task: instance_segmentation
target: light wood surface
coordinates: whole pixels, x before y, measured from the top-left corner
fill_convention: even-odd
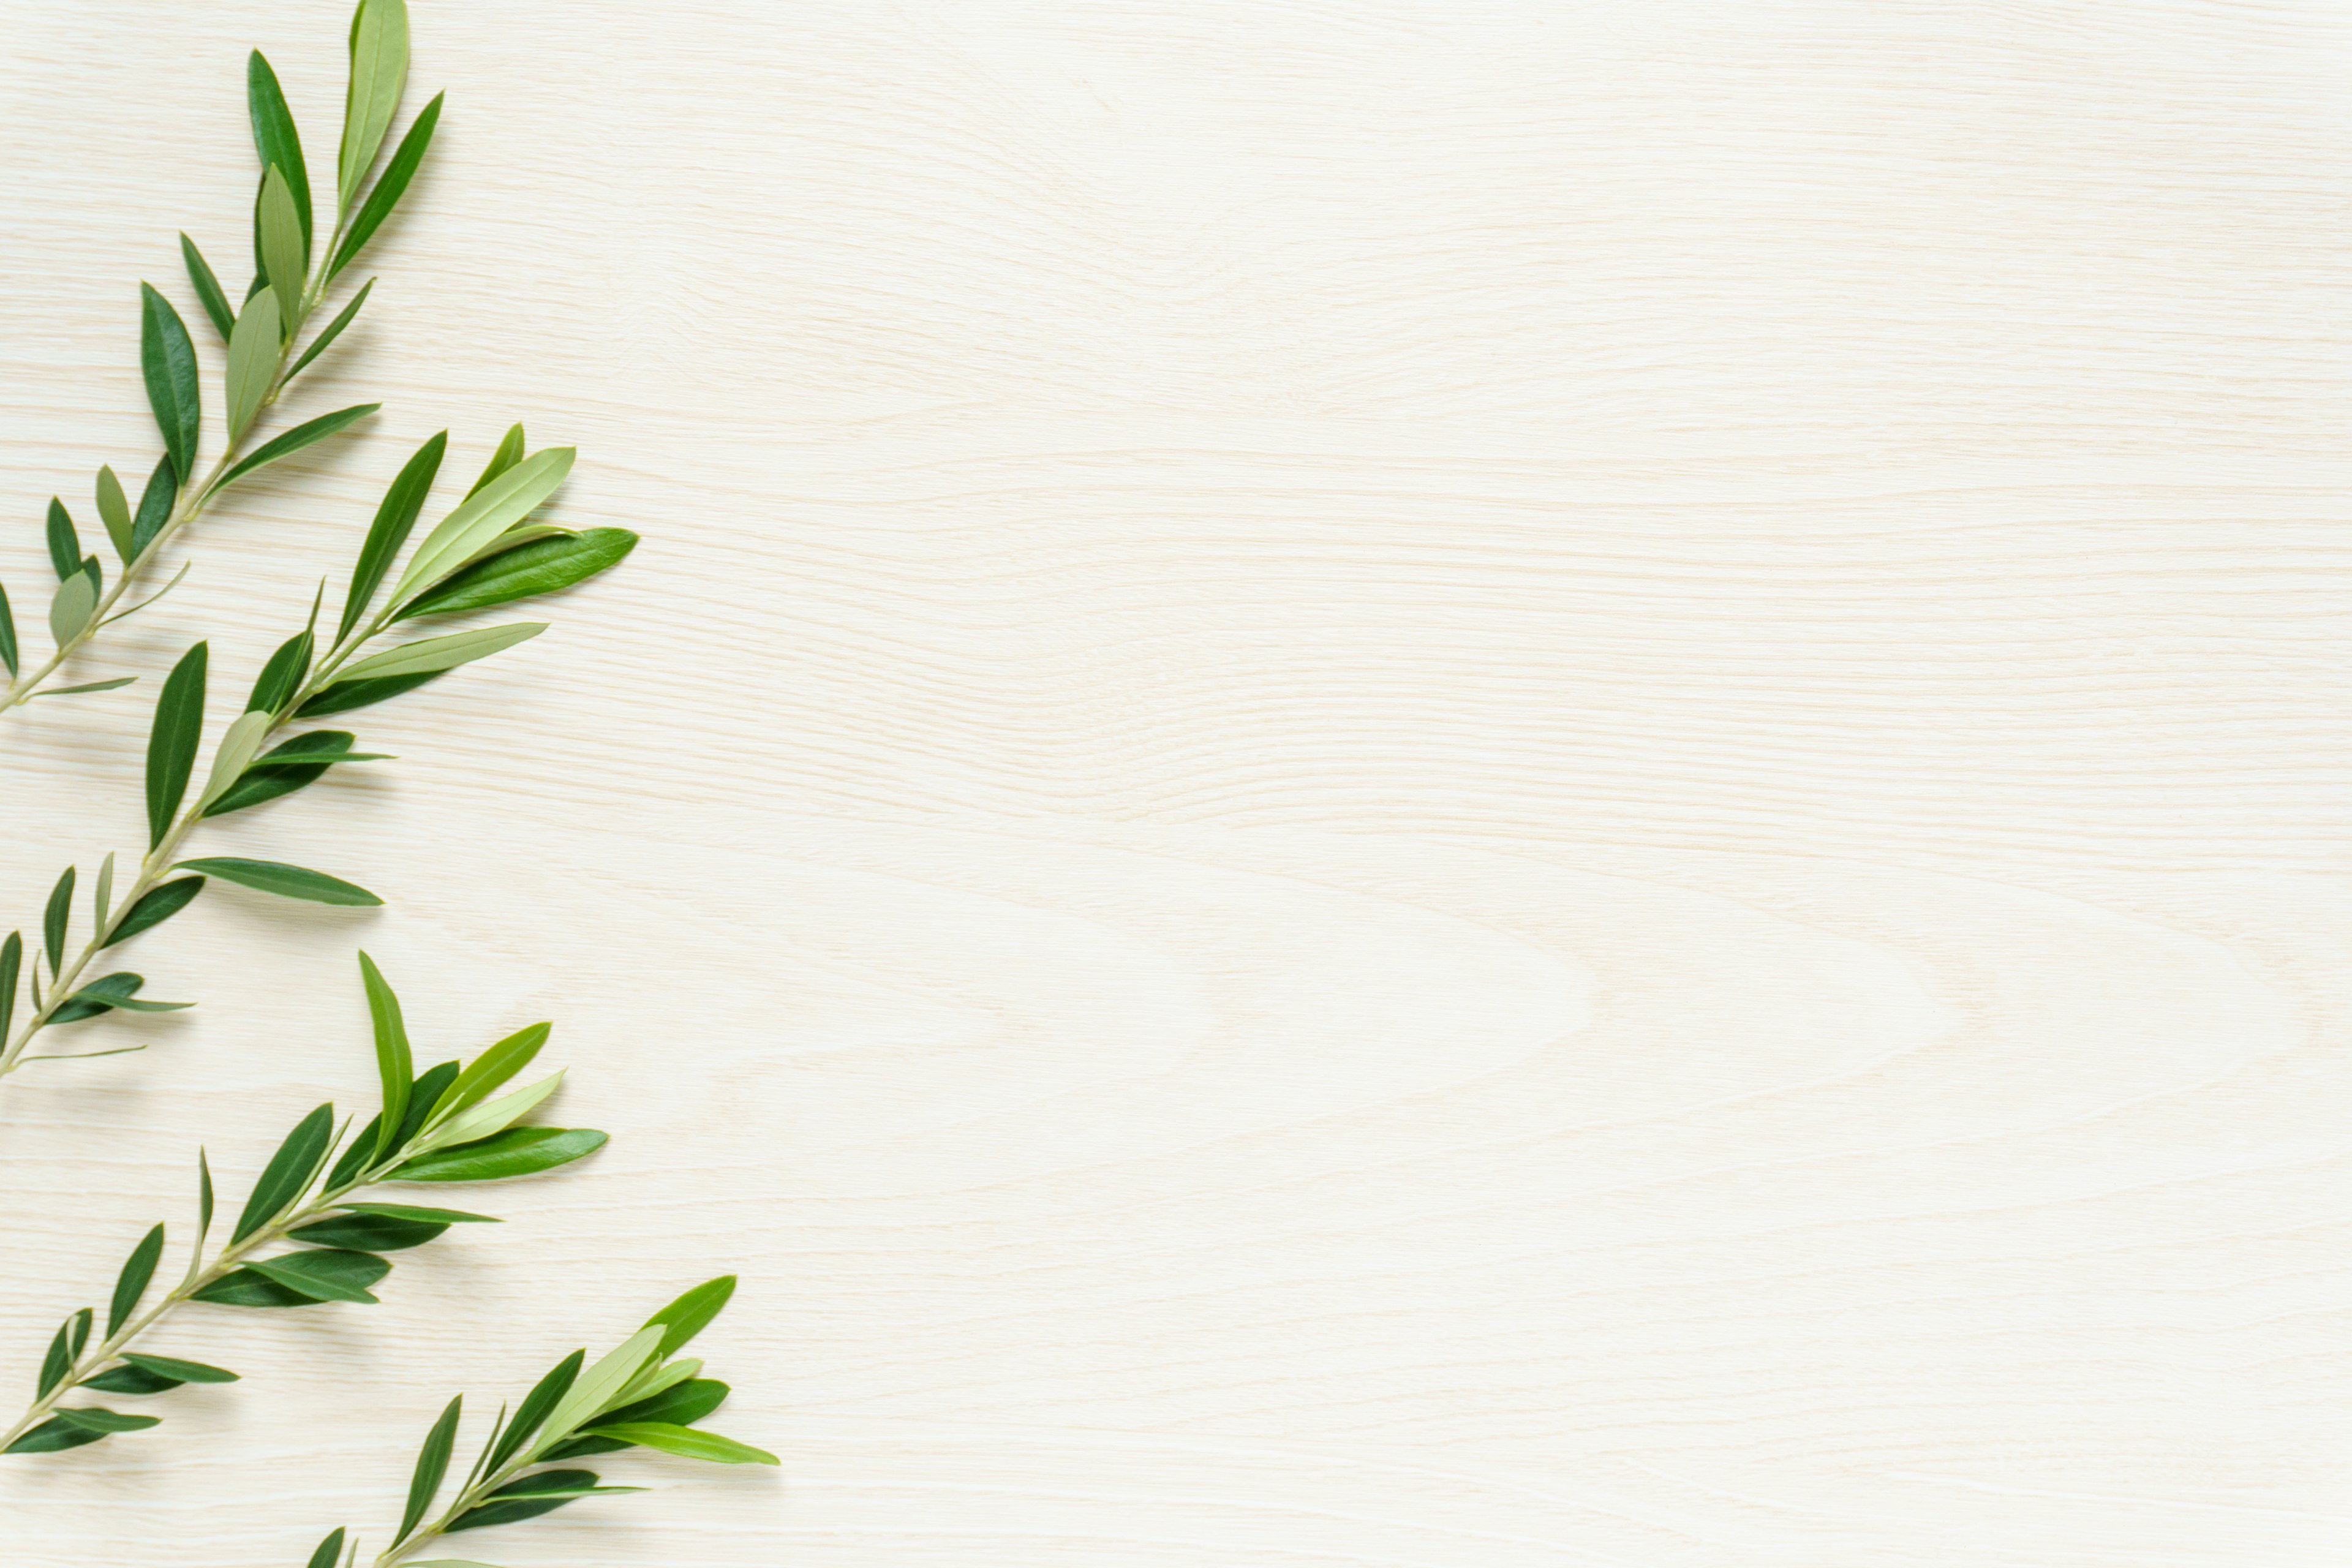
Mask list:
[[[0,1095],[0,1377],[26,1395],[45,1338],[157,1217],[184,1237],[198,1142],[233,1195],[309,1105],[373,1092],[352,953],[364,942],[443,1052],[551,1016],[567,1120],[614,1134],[593,1163],[478,1200],[506,1218],[403,1258],[380,1308],[189,1315],[166,1346],[248,1375],[155,1402],[159,1431],[0,1469],[6,1568],[292,1564],[334,1523],[382,1535],[433,1412],[458,1389],[486,1414],[575,1343],[613,1342],[684,1283],[739,1268],[744,1291],[707,1342],[738,1396],[718,1426],[782,1454],[780,1473],[616,1459],[607,1478],[656,1489],[450,1543],[512,1568],[2314,1568],[2351,1561],[2352,544],[2346,485],[2351,58],[2343,8],[2314,0],[417,0],[415,91],[451,95],[435,162],[371,262],[384,281],[305,405],[384,400],[366,436],[287,468],[204,527],[186,586],[81,667],[142,687],[35,709],[1,737],[0,921],[30,924],[59,864],[136,847],[146,693],[173,649],[208,636],[226,702],[348,556],[404,452],[446,425],[468,471],[510,419],[584,453],[557,517],[646,533],[626,568],[555,605],[549,636],[354,726],[401,762],[223,826],[213,848],[311,863],[385,892],[381,912],[318,911],[226,890],[138,945],[137,966],[194,1013],[81,1031],[146,1054],[24,1076]],[[135,279],[177,282],[174,229],[236,258],[250,186],[242,56],[270,52],[322,166],[341,99],[340,3],[1,0],[0,569],[36,626],[41,503],[155,449],[136,378]]]

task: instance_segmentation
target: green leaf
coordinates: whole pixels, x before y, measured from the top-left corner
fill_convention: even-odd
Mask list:
[[[463,1182],[498,1180],[535,1173],[572,1163],[603,1146],[608,1135],[595,1130],[526,1127],[511,1129],[478,1142],[440,1149],[400,1165],[384,1179],[415,1182]]]
[[[239,779],[257,755],[264,740],[278,721],[273,713],[247,710],[235,719],[215,747],[213,763],[195,802],[199,816]]]
[[[146,760],[146,796],[152,850],[168,835],[191,776],[201,733],[206,679],[207,644],[198,641],[182,657],[167,678],[157,701]]]
[[[135,555],[131,533],[132,522],[130,504],[119,479],[110,466],[102,466],[96,479],[96,503],[104,527],[119,555],[127,564]]]
[[[61,649],[72,644],[89,626],[95,612],[100,590],[93,574],[84,570],[63,581],[50,601],[48,618],[53,638]]]
[[[379,1161],[393,1152],[394,1140],[407,1108],[414,1068],[413,1056],[398,997],[368,953],[362,952],[359,957],[383,1093],[382,1127],[374,1156]]]
[[[63,1383],[70,1372],[74,1359],[71,1344],[71,1319],[58,1327],[45,1355],[37,1382],[37,1397],[45,1398]]]
[[[435,1240],[449,1227],[445,1224],[428,1223],[367,1215],[339,1215],[300,1227],[290,1233],[289,1238],[308,1245],[379,1253],[406,1249]]]
[[[382,899],[357,885],[312,870],[283,863],[236,858],[219,857],[181,861],[173,869],[194,871],[278,896],[339,906],[358,907],[382,905]]]
[[[237,318],[230,340],[226,375],[228,430],[231,441],[240,440],[262,405],[277,370],[282,346],[280,301],[275,286],[267,286],[247,302]]]
[[[448,1533],[517,1522],[545,1514],[584,1497],[624,1494],[646,1489],[639,1488],[598,1486],[595,1473],[574,1468],[537,1472],[506,1483],[488,1494],[482,1503],[458,1515],[446,1529]]]
[[[363,1252],[321,1249],[251,1262],[246,1267],[267,1279],[317,1300],[376,1305],[380,1300],[366,1289],[388,1273],[391,1266],[382,1258]]]
[[[258,676],[245,710],[277,714],[292,699],[309,674],[314,635],[307,629],[289,638],[272,655]]]
[[[657,1357],[665,1361],[698,1335],[726,1307],[737,1286],[737,1276],[721,1276],[691,1289],[648,1319],[646,1326],[665,1329]]]
[[[201,1384],[223,1384],[241,1381],[238,1374],[217,1366],[174,1358],[135,1352],[123,1352],[121,1359],[146,1371],[184,1383]]]
[[[368,404],[342,409],[320,416],[278,436],[237,462],[214,486],[211,493],[216,494],[250,472],[307,447],[340,431],[378,409],[381,405]]]
[[[376,679],[410,675],[434,673],[487,658],[535,637],[547,628],[545,623],[518,623],[454,634],[407,644],[358,661],[344,671],[349,680]]]
[[[374,279],[371,279],[322,332],[319,333],[289,370],[280,385],[288,384],[340,335],[358,315],[373,288]]]
[[[52,1026],[82,1021],[117,1007],[131,1011],[165,1011],[184,1009],[193,1004],[158,1003],[135,999],[137,992],[144,985],[143,976],[126,972],[110,974],[81,987],[52,1012],[47,1021]]]
[[[557,447],[523,459],[467,499],[435,528],[414,555],[394,589],[394,600],[404,600],[463,564],[479,549],[545,502],[564,481],[576,460],[576,448]]]
[[[104,931],[108,928],[116,858],[115,852],[110,851],[102,859],[96,887],[93,893],[93,934]]]
[[[599,1435],[614,1425],[651,1422],[685,1426],[708,1416],[719,1408],[731,1393],[730,1385],[718,1380],[692,1378],[610,1413],[587,1430]]]
[[[494,1444],[482,1468],[487,1472],[497,1472],[536,1433],[574,1384],[585,1362],[585,1351],[574,1351],[539,1381],[516,1408],[512,1420]]]
[[[170,457],[158,459],[144,488],[132,527],[132,548],[134,559],[144,554],[168,521],[177,497],[177,479]]]
[[[247,72],[249,115],[257,155],[263,168],[278,168],[289,187],[307,262],[313,226],[312,202],[306,165],[296,127],[273,68],[257,49],[249,56]]]
[[[465,1223],[504,1223],[496,1217],[444,1208],[367,1202],[341,1204],[338,1206],[350,1213],[424,1224],[448,1225]]]
[[[165,1227],[158,1223],[137,1243],[120,1272],[110,1300],[106,1335],[110,1340],[129,1320],[151,1283],[164,1246]]]
[[[375,679],[338,681],[327,687],[296,710],[298,718],[320,717],[366,707],[398,696],[441,677],[446,672],[437,670],[416,675]]]
[[[0,665],[5,665],[7,675],[13,679],[20,671],[20,652],[13,614],[4,585],[0,585]]]
[[[190,1294],[189,1300],[220,1305],[258,1309],[293,1309],[320,1305],[317,1298],[275,1282],[247,1268],[236,1269]]]
[[[681,1426],[655,1422],[636,1422],[600,1426],[597,1430],[600,1435],[681,1457],[724,1464],[780,1464],[775,1455],[719,1435]]]
[[[420,1450],[414,1470],[402,1523],[394,1539],[394,1545],[406,1539],[423,1521],[446,1474],[462,1411],[462,1395],[453,1398],[435,1423]]]
[[[17,1001],[22,965],[23,943],[21,933],[12,931],[0,945],[0,1040],[7,1039]]]
[[[215,1209],[215,1190],[205,1152],[200,1146],[199,1160],[199,1222],[198,1247],[208,1234]]]
[[[640,536],[625,529],[593,529],[578,534],[539,540],[466,567],[409,603],[395,619],[476,609],[515,601],[574,585],[613,567],[630,553]]]
[[[390,565],[408,538],[442,462],[448,440],[446,429],[427,440],[402,468],[380,504],[356,563],[338,632],[339,643],[358,626]]]
[[[205,313],[225,342],[231,337],[235,315],[215,273],[189,237],[183,231],[179,237],[187,273]]]
[[[166,921],[191,902],[201,891],[205,882],[202,877],[188,877],[167,882],[152,889],[126,910],[100,946],[101,950],[122,942]]]
[[[648,1326],[589,1366],[549,1415],[545,1430],[549,1438],[569,1436],[619,1393],[653,1358],[660,1338],[660,1330]]]
[[[45,1453],[64,1451],[100,1440],[109,1434],[73,1424],[60,1415],[53,1416],[22,1435],[6,1447],[5,1453]]]
[[[33,693],[33,697],[52,697],[95,692],[116,689],[136,683],[138,677],[127,677],[60,688],[50,688]],[[5,595],[0,595],[0,608],[5,608]]]
[[[520,461],[527,449],[524,426],[518,421],[505,433],[482,472],[467,494],[468,499]]]
[[[67,510],[58,498],[53,497],[47,511],[46,539],[54,572],[61,583],[79,574],[83,558],[77,531]]]
[[[160,1418],[151,1416],[125,1415],[96,1407],[60,1409],[56,1412],[58,1417],[83,1429],[105,1435],[145,1429],[160,1425]]]
[[[328,273],[330,280],[346,268],[396,207],[428,150],[446,95],[436,94],[418,115],[361,207],[336,252]]]
[[[320,1105],[302,1119],[277,1150],[256,1185],[232,1233],[232,1242],[241,1242],[275,1219],[303,1194],[323,1163],[334,1138],[332,1104]]]
[[[196,356],[184,322],[171,303],[150,285],[142,282],[142,365],[148,397],[175,474],[184,484],[192,477],[201,428],[201,403]]]
[[[208,818],[267,802],[307,786],[328,771],[329,763],[296,766],[305,755],[320,754],[331,757],[349,754],[347,749],[354,738],[351,731],[316,731],[292,738],[256,759],[244,776],[205,809]]]
[[[409,63],[408,19],[404,0],[362,0],[353,20],[350,39],[351,65],[337,176],[341,207],[348,210],[383,142],[404,90]]]
[[[558,1088],[564,1075],[560,1071],[523,1089],[451,1117],[411,1146],[418,1155],[436,1149],[478,1142],[508,1128],[531,1111]]]
[[[306,1568],[338,1568],[342,1559],[346,1530],[340,1527],[328,1534],[314,1552]]]
[[[551,1025],[543,1022],[530,1025],[488,1047],[459,1075],[439,1102],[431,1108],[434,1118],[452,1118],[479,1103],[533,1060],[551,1034]]]
[[[183,1380],[160,1375],[131,1365],[118,1365],[79,1382],[76,1386],[102,1393],[132,1395],[150,1395],[166,1392],[183,1385]]]
[[[51,974],[61,970],[78,871],[76,867],[68,866],[54,885],[44,911],[44,944]]]
[[[79,1358],[87,1343],[92,1324],[94,1314],[93,1309],[84,1308],[79,1310],[70,1316],[68,1322],[71,1331],[70,1353],[76,1359]]]
[[[290,182],[282,170],[272,164],[265,171],[256,205],[257,268],[263,281],[277,291],[281,301],[281,326],[290,327],[299,307],[307,282],[305,248],[299,212],[291,192]]]

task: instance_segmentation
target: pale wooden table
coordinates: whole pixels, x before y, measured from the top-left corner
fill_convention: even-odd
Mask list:
[[[574,1342],[613,1340],[683,1282],[740,1267],[745,1293],[708,1342],[739,1394],[721,1426],[781,1452],[781,1473],[623,1459],[607,1475],[659,1489],[451,1544],[517,1568],[2320,1568],[2351,1560],[2352,529],[2347,529],[2348,60],[2343,8],[2312,0],[1956,5],[1927,0],[418,0],[416,89],[451,93],[435,165],[375,257],[377,301],[310,395],[388,403],[368,436],[256,489],[217,522],[184,592],[87,668],[130,674],[201,634],[239,680],[345,559],[400,457],[446,424],[469,469],[509,419],[585,453],[558,515],[648,534],[628,567],[557,606],[551,636],[354,726],[404,760],[225,831],[215,846],[321,865],[391,895],[373,915],[214,897],[142,949],[158,992],[202,997],[139,1057],[46,1074],[1,1096],[0,1372],[26,1394],[43,1340],[154,1217],[181,1224],[199,1141],[234,1191],[303,1107],[371,1092],[351,951],[363,941],[445,1048],[551,1016],[572,1119],[615,1134],[594,1163],[482,1200],[511,1221],[404,1260],[382,1308],[191,1318],[173,1345],[247,1370],[242,1386],[160,1400],[160,1432],[0,1470],[0,1559],[10,1568],[295,1564],[329,1524],[380,1529],[448,1391],[494,1405]],[[242,53],[267,47],[318,150],[340,109],[341,5],[0,2],[2,569],[37,583],[41,501],[153,448],[135,377],[135,279],[176,279],[175,228],[235,256],[249,187]],[[6,739],[5,908],[27,923],[60,860],[133,846],[145,689],[37,710]]]

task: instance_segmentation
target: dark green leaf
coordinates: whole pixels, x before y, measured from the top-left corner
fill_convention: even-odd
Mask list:
[[[447,436],[446,429],[427,440],[402,468],[380,504],[355,566],[338,632],[338,641],[349,636],[361,620],[387,570],[404,544],[424,505],[446,450]]]
[[[737,1277],[731,1275],[716,1278],[687,1291],[648,1319],[645,1327],[662,1326],[665,1331],[656,1359],[666,1360],[696,1337],[724,1309],[737,1287]]]
[[[46,1453],[64,1451],[99,1441],[108,1435],[68,1421],[61,1415],[56,1415],[29,1430],[8,1446],[5,1453]]]
[[[342,1559],[346,1529],[339,1527],[329,1534],[314,1552],[306,1568],[338,1568]]]
[[[53,497],[47,511],[46,537],[54,572],[61,583],[79,573],[84,556],[79,545],[78,533],[67,510],[59,499]]]
[[[322,332],[319,333],[281,380],[281,386],[288,384],[343,331],[356,317],[372,289],[374,279],[371,279]]]
[[[70,1372],[75,1358],[71,1347],[71,1319],[58,1327],[44,1357],[37,1382],[37,1395],[45,1398],[62,1384]]]
[[[607,1142],[606,1134],[591,1129],[511,1128],[487,1139],[435,1151],[402,1165],[386,1179],[422,1182],[457,1182],[503,1179],[550,1170],[583,1158]]]
[[[278,896],[332,905],[356,907],[380,905],[383,900],[361,887],[324,874],[283,863],[227,857],[215,857],[179,862],[173,868],[194,871]]]
[[[585,1363],[585,1351],[575,1351],[545,1374],[520,1404],[509,1425],[494,1444],[482,1469],[493,1473],[521,1449],[571,1389]]]
[[[20,653],[12,609],[4,585],[0,585],[0,661],[12,679],[18,675],[20,668]]]
[[[430,143],[445,95],[436,94],[412,125],[366,198],[337,251],[328,274],[330,280],[346,268],[393,212],[421,163]]]
[[[378,409],[382,405],[373,404],[347,407],[315,418],[274,438],[236,463],[214,485],[212,493],[218,492],[248,473],[307,447],[340,431]]]
[[[594,1436],[583,1436],[569,1439],[549,1449],[541,1458],[547,1463],[607,1455],[625,1451],[635,1446],[625,1441]]]
[[[292,699],[309,673],[314,635],[306,629],[281,644],[263,668],[249,697],[246,710],[276,713]]]
[[[299,1198],[323,1163],[333,1137],[332,1104],[322,1104],[308,1114],[286,1138],[266,1168],[240,1215],[231,1240],[242,1241],[270,1222]]]
[[[445,1226],[462,1223],[504,1223],[496,1217],[438,1207],[373,1203],[352,1203],[339,1205],[348,1212],[393,1219]]]
[[[321,1249],[251,1262],[247,1268],[271,1281],[318,1300],[373,1304],[379,1300],[366,1289],[388,1273],[391,1266],[382,1258],[363,1252]]]
[[[340,681],[328,686],[296,710],[299,718],[320,717],[366,707],[398,696],[441,677],[446,670],[436,670],[418,674],[372,679]]]
[[[725,1464],[751,1463],[772,1465],[781,1463],[774,1455],[714,1433],[665,1423],[644,1422],[602,1425],[597,1429],[600,1435],[682,1457]]]
[[[151,286],[142,282],[142,364],[147,395],[174,471],[184,484],[192,477],[201,426],[201,405],[196,356],[184,322],[169,301]]]
[[[177,496],[177,479],[170,458],[166,456],[152,469],[133,521],[131,534],[133,559],[142,555],[160,534],[169,519]]]
[[[18,995],[22,966],[23,943],[21,933],[12,931],[0,945],[0,1042],[8,1038]]]
[[[150,889],[124,912],[100,948],[111,947],[163,922],[188,905],[203,889],[205,879],[199,876],[174,879]]]
[[[688,1379],[647,1398],[626,1405],[597,1418],[590,1431],[628,1423],[655,1422],[685,1426],[707,1417],[721,1405],[731,1392],[730,1385],[716,1379]]]
[[[81,1381],[78,1386],[102,1393],[132,1395],[149,1395],[163,1393],[183,1385],[184,1380],[162,1375],[133,1365],[120,1365]]]
[[[468,499],[520,461],[526,452],[526,437],[523,425],[518,421],[505,433],[481,474],[467,492]]]
[[[93,1309],[84,1308],[77,1310],[68,1321],[71,1332],[71,1356],[77,1360],[80,1357],[88,1342],[93,1321]]]
[[[374,1158],[380,1160],[392,1152],[399,1125],[406,1110],[414,1070],[413,1057],[398,997],[368,953],[362,952],[359,958],[383,1094],[382,1124]]]
[[[414,1247],[435,1239],[449,1227],[445,1224],[425,1223],[369,1215],[340,1215],[302,1226],[289,1234],[289,1238],[308,1245],[381,1253]]]
[[[124,1352],[122,1360],[147,1371],[184,1383],[207,1384],[224,1384],[240,1381],[238,1374],[217,1366],[174,1358],[142,1353]]]
[[[61,971],[78,869],[69,865],[53,886],[44,914],[44,943],[51,974]]]
[[[176,663],[159,695],[149,742],[146,764],[146,797],[152,850],[167,836],[188,785],[201,737],[206,681],[207,644],[198,641]]]
[[[348,210],[373,161],[404,90],[409,63],[409,33],[404,0],[360,0],[349,30],[350,68],[343,127],[338,159],[338,184],[341,208]]]
[[[137,999],[137,994],[144,984],[143,977],[128,972],[117,972],[81,987],[52,1012],[47,1022],[54,1026],[82,1021],[117,1007],[131,1011],[165,1011],[184,1009],[194,1004],[157,1003]]]
[[[111,1299],[106,1332],[110,1339],[127,1322],[151,1283],[164,1246],[165,1227],[158,1223],[137,1244],[120,1272]]]
[[[343,752],[355,738],[351,731],[318,731],[295,737],[257,758],[245,774],[205,810],[207,818],[261,804],[305,787],[325,773],[328,764],[295,765],[306,752]]]
[[[60,688],[50,688],[31,694],[41,698],[95,692],[116,689],[136,683],[138,677],[127,677]],[[5,595],[0,595],[0,608],[5,608]]]
[[[411,1089],[407,1111],[393,1145],[396,1150],[413,1135],[435,1100],[457,1075],[458,1066],[455,1061],[439,1064],[418,1078]],[[326,1185],[331,1189],[341,1189],[370,1165],[384,1119],[379,1114],[372,1117],[331,1173]]]
[[[575,584],[605,571],[627,556],[639,539],[635,533],[619,529],[593,529],[575,535],[541,539],[479,562],[457,573],[405,606],[394,619],[476,609],[527,598]]]
[[[226,343],[231,334],[235,314],[215,274],[191,238],[184,232],[179,236],[186,270],[205,311]]]
[[[447,1533],[512,1523],[546,1514],[583,1497],[625,1494],[645,1489],[598,1486],[595,1472],[579,1469],[556,1469],[538,1472],[517,1479],[489,1492],[483,1503],[459,1515],[447,1528]]]
[[[249,56],[247,72],[249,117],[257,154],[263,168],[277,166],[287,181],[299,226],[306,261],[313,230],[312,198],[298,132],[274,70],[257,49]],[[287,299],[288,309],[293,309],[294,300]]]
[[[58,1417],[84,1429],[104,1435],[144,1429],[159,1425],[160,1418],[151,1416],[125,1415],[97,1407],[60,1409],[56,1413]]]
[[[319,1305],[317,1298],[277,1283],[248,1268],[238,1268],[192,1293],[188,1299],[215,1304],[259,1309],[288,1309]]]
[[[421,1523],[446,1474],[462,1411],[462,1394],[451,1400],[430,1430],[416,1460],[401,1526],[394,1538],[394,1545],[407,1538]]]

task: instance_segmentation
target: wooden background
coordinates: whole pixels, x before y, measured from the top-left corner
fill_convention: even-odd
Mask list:
[[[167,1396],[159,1432],[0,1469],[7,1568],[290,1566],[334,1523],[383,1533],[432,1413],[459,1388],[487,1410],[575,1343],[614,1341],[685,1283],[740,1268],[740,1303],[705,1342],[739,1395],[718,1426],[782,1454],[776,1473],[629,1458],[606,1474],[656,1490],[451,1544],[515,1568],[2318,1568],[2352,1560],[2352,533],[2347,531],[2352,16],[2318,0],[418,0],[412,101],[450,91],[433,164],[372,259],[384,281],[303,405],[385,400],[365,436],[281,469],[205,526],[187,586],[80,668],[149,682],[9,721],[0,910],[27,925],[60,862],[137,847],[137,762],[154,671],[203,635],[226,692],[343,572],[380,488],[417,440],[449,426],[460,480],[510,419],[584,453],[556,516],[646,533],[628,567],[556,605],[549,636],[357,725],[400,762],[222,826],[210,847],[314,864],[385,892],[381,912],[322,911],[223,889],[137,950],[154,991],[203,1006],[80,1035],[151,1052],[20,1078],[0,1100],[0,1384],[28,1395],[43,1342],[156,1217],[183,1235],[200,1141],[234,1196],[302,1110],[373,1092],[352,952],[365,943],[446,1052],[551,1016],[567,1121],[614,1133],[596,1161],[478,1199],[509,1220],[404,1258],[381,1308],[189,1315],[158,1346],[242,1368],[243,1385]],[[323,168],[341,104],[341,0],[1,0],[0,568],[37,626],[41,504],[155,450],[136,377],[135,280],[178,281],[173,230],[238,258],[250,183],[242,54],[269,50]]]

